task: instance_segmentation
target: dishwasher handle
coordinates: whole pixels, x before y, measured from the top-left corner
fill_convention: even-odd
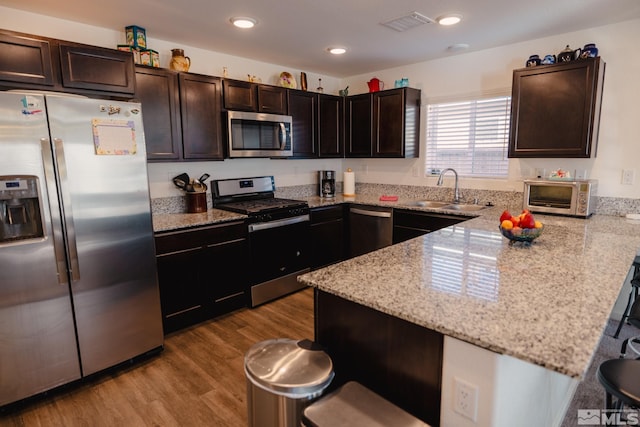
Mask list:
[[[350,208],[350,212],[355,214],[384,218],[391,218],[391,212],[377,211],[368,210],[355,208]]]

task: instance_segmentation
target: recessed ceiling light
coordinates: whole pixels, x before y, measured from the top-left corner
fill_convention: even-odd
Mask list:
[[[332,54],[337,55],[339,55],[344,54],[346,51],[346,49],[342,47],[331,47],[333,48],[329,48],[326,50]]]
[[[462,16],[458,14],[448,14],[439,17],[435,20],[441,25],[446,26],[454,25],[460,22],[462,18]]]
[[[230,21],[233,25],[239,28],[251,28],[255,26],[257,22],[257,20],[249,17],[234,17],[230,19]]]

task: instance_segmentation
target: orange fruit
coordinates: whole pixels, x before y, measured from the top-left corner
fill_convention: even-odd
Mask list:
[[[543,225],[542,224],[540,221],[535,221],[535,228],[542,228]]]
[[[513,227],[514,226],[511,220],[503,220],[501,223],[501,227],[506,230],[511,230]]]

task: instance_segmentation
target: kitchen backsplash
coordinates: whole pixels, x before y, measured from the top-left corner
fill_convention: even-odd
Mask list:
[[[356,194],[367,195],[396,195],[402,198],[439,200],[447,201],[453,199],[453,189],[449,187],[434,187],[360,183],[356,183]],[[460,193],[462,201],[466,203],[473,203],[476,199],[479,204],[490,203],[497,206],[503,206],[514,211],[521,208],[523,193],[514,191],[505,191],[474,189],[467,189],[461,188]],[[619,198],[611,197],[598,197],[596,213],[602,215],[624,216],[629,213],[640,213],[640,199]],[[153,214],[161,214],[182,213],[186,212],[186,197],[181,196],[158,198],[151,200]],[[318,185],[307,185],[280,187],[276,189],[276,197],[285,198],[305,198],[318,196]],[[342,182],[336,182],[336,194],[342,194]],[[207,192],[207,199],[208,207],[212,206],[211,192]]]

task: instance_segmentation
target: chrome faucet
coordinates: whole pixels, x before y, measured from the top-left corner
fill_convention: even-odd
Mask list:
[[[447,169],[442,170],[440,174],[436,185],[438,186],[442,186],[443,184],[443,177],[445,173],[449,171],[453,172],[455,176],[455,180],[454,195],[453,203],[456,204],[460,203],[459,188],[458,179],[458,175],[456,171],[454,169],[450,168],[445,168]]]

